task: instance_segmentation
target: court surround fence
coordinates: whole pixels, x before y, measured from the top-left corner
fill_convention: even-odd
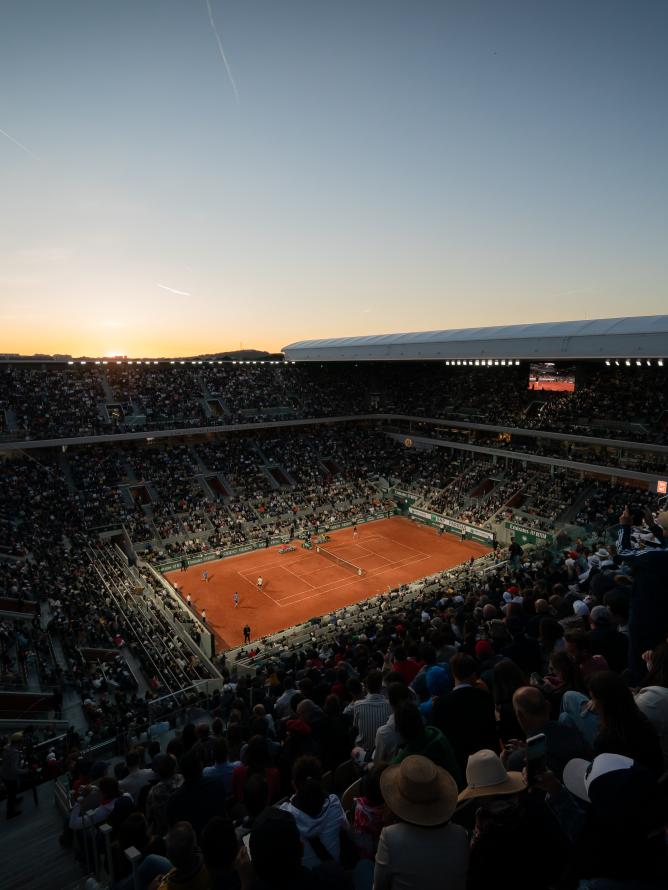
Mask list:
[[[435,513],[419,509],[411,506],[408,511],[409,515],[413,518],[419,521],[429,525],[441,528],[453,534],[460,534],[464,533],[465,539],[479,542],[491,545],[494,540],[494,532],[478,527]]]

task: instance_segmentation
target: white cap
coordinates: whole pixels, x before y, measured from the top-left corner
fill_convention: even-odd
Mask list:
[[[575,600],[573,603],[573,610],[574,614],[580,617],[585,617],[589,615],[589,608],[585,602],[581,600]]]

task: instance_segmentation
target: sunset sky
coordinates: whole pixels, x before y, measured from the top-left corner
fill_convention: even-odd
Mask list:
[[[174,355],[252,347],[274,350],[299,338],[668,312],[668,117],[666,110],[668,3],[663,0],[503,0],[122,0],[3,0],[0,33],[0,352],[89,354]]]

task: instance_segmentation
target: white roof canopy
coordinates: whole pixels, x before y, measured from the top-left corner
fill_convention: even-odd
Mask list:
[[[421,360],[499,358],[527,360],[568,360],[642,357],[652,358],[668,356],[668,315],[647,316],[530,324],[337,338],[299,341],[283,347],[286,359],[294,361],[348,361]]]

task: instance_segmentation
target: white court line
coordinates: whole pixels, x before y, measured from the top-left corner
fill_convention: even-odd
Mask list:
[[[389,540],[396,545],[419,555],[407,557],[402,560],[391,560],[374,551],[370,551],[370,554],[386,561],[388,565],[380,566],[365,573],[368,577],[374,578],[381,573],[432,557],[432,554],[425,554],[415,548],[412,548],[406,545],[401,545],[392,539],[379,535],[374,536],[380,540]],[[328,593],[351,582],[346,578],[314,589],[318,592],[302,599],[308,599],[321,593]],[[293,594],[289,594],[279,602],[284,605],[292,605],[302,601],[301,597],[303,592],[298,592]]]
[[[308,581],[306,577],[303,577],[294,572],[285,565],[284,571],[288,572],[300,581],[305,583],[312,589],[316,589],[317,585],[312,584]]]
[[[349,579],[328,587],[319,589],[315,593],[304,596],[299,599],[295,599],[288,603],[279,602],[279,605],[290,606],[298,604],[317,597],[323,594],[330,593],[343,586],[350,583]],[[384,567],[378,572],[371,576],[373,578],[384,572],[394,569],[398,569],[415,562],[415,563],[431,557],[428,556],[411,559],[394,564],[388,567]],[[361,602],[364,600],[360,600],[356,602]],[[377,594],[369,594],[372,596]]]
[[[244,581],[252,587],[257,591],[258,589],[257,584],[250,580],[242,572],[238,571],[235,573]],[[266,591],[263,589],[258,590],[276,605],[279,606],[282,604],[276,600],[268,594],[267,595]]]
[[[431,558],[429,554],[424,556],[411,557],[393,562],[386,566],[382,566],[367,573],[367,577],[372,578],[376,577],[380,574],[396,568],[400,568],[415,562],[423,561],[424,559]],[[316,595],[323,593],[327,593],[349,584],[352,579],[341,579],[338,581],[331,582],[316,589]],[[295,602],[300,602],[300,599],[293,599],[302,595],[302,592],[289,595],[281,600],[281,604],[291,605]],[[362,579],[357,579],[359,583]],[[306,599],[312,596],[307,596]]]

